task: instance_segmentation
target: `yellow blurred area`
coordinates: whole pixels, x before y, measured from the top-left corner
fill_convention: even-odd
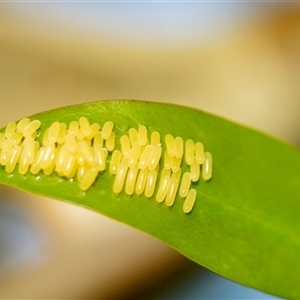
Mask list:
[[[298,81],[300,69],[300,31],[299,10],[272,10],[262,19],[255,19],[255,24],[251,23],[234,30],[225,36],[215,36],[215,42],[207,45],[196,43],[171,47],[156,45],[144,47],[122,43],[118,44],[111,42],[109,38],[94,43],[80,38],[68,38],[64,31],[54,31],[47,23],[40,24],[21,16],[8,16],[2,10],[0,19],[1,55],[1,78],[0,82],[1,110],[7,112],[2,117],[2,127],[12,118],[20,118],[26,115],[61,106],[104,99],[142,99],[183,104],[212,112],[268,132],[278,137],[294,143],[298,142],[300,94]]]
[[[300,145],[299,131],[300,125],[300,9],[285,10],[273,9],[261,17],[217,38],[214,43],[201,44],[196,41],[176,47],[156,45],[144,47],[123,43],[113,43],[109,38],[94,42],[68,36],[64,31],[54,30],[46,23],[40,23],[23,15],[7,11],[2,7],[0,11],[0,127],[5,126],[8,122],[46,110],[68,105],[105,99],[139,99],[175,103],[206,110],[267,132],[292,143]],[[192,265],[187,259],[158,241],[139,232],[87,210],[49,199],[29,195],[1,186],[1,195],[13,195],[15,203],[25,203],[35,217],[34,223],[42,227],[46,236],[42,247],[40,261],[9,270],[0,281],[0,298],[125,298],[134,296]]]

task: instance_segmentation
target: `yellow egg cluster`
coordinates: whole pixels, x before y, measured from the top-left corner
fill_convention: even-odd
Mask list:
[[[82,190],[87,190],[93,184],[99,173],[106,169],[106,159],[109,151],[113,151],[115,146],[115,134],[112,130],[114,125],[111,121],[105,123],[101,132],[99,123],[90,124],[86,117],[82,117],[77,121],[72,121],[68,126],[64,123],[56,122],[52,123],[50,127],[46,129],[42,139],[42,145],[36,140],[37,132],[41,124],[39,120],[30,121],[28,118],[20,120],[18,123],[12,122],[7,125],[5,132],[0,134],[0,147],[1,151],[0,160],[0,164],[5,167],[6,172],[11,173],[18,166],[18,173],[25,174],[29,171],[35,175],[41,171],[46,175],[51,175],[54,170],[60,177],[72,178],[76,177]]]
[[[72,121],[69,125],[55,121],[44,132],[41,145],[36,139],[41,123],[37,120],[30,121],[27,117],[17,122],[12,122],[7,125],[4,133],[0,133],[0,164],[4,167],[6,172],[11,173],[17,168],[20,175],[29,172],[35,175],[42,171],[45,175],[50,175],[55,171],[59,177],[76,178],[81,189],[85,191],[91,187],[100,173],[105,171],[109,155],[110,160],[109,173],[115,176],[113,187],[113,192],[119,194],[124,190],[127,195],[135,194],[140,195],[144,194],[148,198],[153,197],[156,191],[155,200],[160,203],[164,201],[167,206],[173,206],[177,195],[185,199],[183,206],[183,211],[188,214],[193,208],[196,198],[196,190],[191,187],[192,182],[198,182],[201,168],[202,178],[206,181],[212,177],[212,155],[208,152],[204,152],[204,144],[189,139],[185,141],[180,137],[176,137],[167,133],[162,143],[159,131],[153,131],[148,137],[148,129],[142,125],[137,128],[130,128],[127,135],[120,136],[120,149],[115,149],[116,136],[113,122],[107,121],[102,127],[97,123],[90,124],[86,117],[82,117],[77,121]],[[190,170],[181,176],[181,168],[184,161]]]
[[[196,198],[196,190],[191,188],[191,182],[197,182],[200,177],[200,169],[202,164],[202,176],[205,181],[209,180],[212,175],[212,155],[208,152],[204,152],[204,145],[199,142],[195,143],[191,138],[185,141],[180,137],[174,137],[170,134],[167,134],[164,139],[165,151],[162,150],[163,145],[160,139],[160,133],[156,131],[152,132],[149,140],[146,127],[142,125],[138,129],[130,128],[127,134],[120,137],[121,150],[114,150],[110,166],[110,173],[116,175],[113,188],[113,191],[118,194],[124,189],[127,195],[131,195],[135,193],[139,195],[144,194],[148,198],[153,196],[157,186],[157,192],[155,196],[157,202],[165,202],[167,206],[172,206],[178,193],[180,197],[185,199],[183,206],[183,211],[188,214],[193,208]],[[181,165],[184,160],[190,170],[181,176]]]

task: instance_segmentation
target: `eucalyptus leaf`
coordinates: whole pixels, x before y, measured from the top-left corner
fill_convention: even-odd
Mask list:
[[[54,172],[49,177],[41,173],[33,176],[30,172],[21,176],[16,169],[12,174],[6,173],[4,167],[0,167],[0,182],[26,191],[79,205],[98,212],[136,228],[160,239],[192,260],[221,275],[248,286],[286,298],[300,298],[300,156],[299,149],[261,133],[195,109],[167,104],[128,100],[113,100],[77,105],[40,113],[29,118],[41,120],[40,134],[37,139],[41,142],[44,131],[55,121],[69,123],[85,115],[91,123],[96,122],[103,124],[107,121],[114,121],[117,139],[115,147],[120,148],[119,138],[132,127],[136,128],[143,123],[150,131],[158,130],[163,138],[168,132],[185,140],[191,138],[204,144],[206,150],[212,153],[214,161],[213,178],[206,183],[202,180],[192,185],[197,191],[197,198],[194,208],[190,214],[184,214],[182,208],[184,200],[177,195],[174,207],[168,207],[163,203],[158,204],[154,197],[149,199],[142,195],[127,196],[123,191],[117,195],[112,191],[114,176],[107,171],[100,174],[92,187],[85,192],[80,189],[77,181],[60,177]]]

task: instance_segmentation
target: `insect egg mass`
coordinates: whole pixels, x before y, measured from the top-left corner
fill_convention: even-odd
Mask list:
[[[202,180],[207,181],[212,177],[212,154],[204,150],[204,146],[201,142],[190,139],[185,140],[181,137],[169,133],[163,136],[159,131],[150,129],[144,123],[136,128],[130,127],[125,134],[118,134],[114,131],[115,125],[113,121],[108,121],[101,124],[96,122],[91,124],[87,117],[83,116],[67,124],[56,120],[47,128],[42,128],[40,120],[32,120],[25,118],[17,122],[10,122],[6,127],[4,133],[0,133],[0,163],[7,173],[19,172],[22,176],[29,172],[36,176],[41,172],[47,176],[54,174],[60,177],[77,181],[80,189],[87,193],[96,180],[101,180],[101,174],[107,172],[115,178],[111,189],[115,194],[124,193],[130,196],[134,194],[140,195],[150,199],[154,197],[156,203],[164,203],[169,207],[173,206],[176,200],[182,202],[182,209],[184,213],[192,212],[197,196],[196,190],[192,187],[200,180],[200,173]],[[36,139],[38,135],[41,145]]]

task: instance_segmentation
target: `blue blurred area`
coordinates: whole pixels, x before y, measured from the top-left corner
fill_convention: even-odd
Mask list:
[[[23,268],[29,268],[39,263],[43,257],[43,252],[46,240],[45,232],[43,232],[41,224],[37,226],[36,217],[30,210],[26,203],[21,203],[18,199],[14,199],[17,195],[8,195],[2,194],[4,189],[1,189],[0,208],[0,278],[8,275],[13,271]]]
[[[251,288],[246,287],[233,282],[215,274],[212,272],[199,266],[195,267],[182,274],[178,277],[164,284],[162,284],[159,290],[147,296],[147,299],[161,299],[170,300],[193,299],[280,299],[274,296],[269,295]]]

